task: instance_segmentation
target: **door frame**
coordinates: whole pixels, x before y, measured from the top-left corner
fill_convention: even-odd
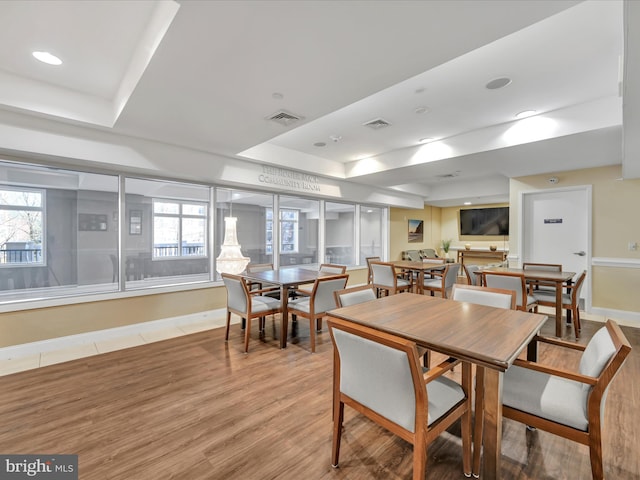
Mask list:
[[[525,227],[527,219],[525,219],[525,203],[527,199],[535,195],[539,195],[551,193],[559,193],[571,191],[580,191],[585,193],[586,197],[586,225],[587,231],[586,254],[586,265],[587,275],[585,279],[585,286],[588,288],[583,288],[582,294],[587,293],[584,297],[584,308],[587,313],[591,312],[592,306],[592,224],[592,185],[581,185],[577,186],[573,186],[533,190],[520,192],[519,219],[520,219],[519,226],[518,247],[519,255],[519,266],[521,266],[524,260],[525,234]]]

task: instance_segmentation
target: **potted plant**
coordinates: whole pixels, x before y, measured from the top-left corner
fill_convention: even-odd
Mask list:
[[[444,257],[447,258],[448,258],[448,254],[450,249],[451,243],[451,239],[446,239],[448,240],[442,240],[441,245],[441,247],[444,253]]]

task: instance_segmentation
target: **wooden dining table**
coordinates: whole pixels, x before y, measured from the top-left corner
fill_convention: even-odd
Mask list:
[[[502,389],[503,375],[538,332],[546,320],[546,316],[527,312],[497,308],[410,293],[402,293],[355,305],[329,311],[327,315],[367,326],[412,340],[422,347],[474,364],[483,370],[483,385],[477,386],[484,391],[483,422],[483,479],[501,479],[500,463],[502,426]]]
[[[445,264],[432,263],[419,261],[399,260],[401,261],[394,261],[390,262],[397,268],[418,273],[417,288],[415,288],[415,293],[424,293],[424,280],[425,272],[442,270],[445,268]]]
[[[551,283],[555,284],[555,320],[556,318],[555,333],[556,337],[562,337],[563,328],[562,327],[562,293],[564,285],[571,285],[576,272],[555,271],[543,270],[527,269],[504,267],[488,267],[474,273],[482,275],[486,273],[496,273],[507,272],[520,274],[524,274],[525,280],[529,281]],[[483,275],[483,280],[482,284],[485,284]]]
[[[290,267],[249,273],[245,272],[240,275],[250,281],[280,285],[280,296],[282,304],[280,348],[286,348],[288,325],[288,299],[290,290],[295,288],[299,285],[313,283],[317,278],[331,274],[324,273],[314,270],[298,267]]]

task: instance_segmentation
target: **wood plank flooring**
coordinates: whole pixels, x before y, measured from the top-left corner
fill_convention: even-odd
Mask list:
[[[284,351],[278,348],[277,323],[268,318],[266,333],[261,338],[254,327],[248,356],[242,353],[243,343],[239,325],[232,326],[231,340],[225,345],[222,328],[1,377],[0,426],[0,454],[78,454],[80,480],[132,479],[139,480],[179,479],[183,480],[320,479],[405,479],[411,477],[411,446],[347,409],[339,469],[330,467],[332,349],[326,326],[317,339],[317,353],[310,354],[307,322],[299,322],[297,335]],[[609,391],[604,436],[604,462],[607,479],[640,479],[639,459],[640,395],[640,331],[622,327],[635,348]],[[502,468],[504,479],[591,479],[587,448],[541,431],[529,432],[520,424],[504,420]],[[455,426],[432,444],[428,451],[427,478],[443,480],[463,478],[459,429]],[[577,358],[557,355],[543,348],[539,357],[554,364],[573,365]],[[583,343],[600,327],[599,323],[584,321]],[[553,334],[553,318],[545,326],[545,333]]]

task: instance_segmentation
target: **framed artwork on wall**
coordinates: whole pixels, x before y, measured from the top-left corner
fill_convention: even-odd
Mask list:
[[[419,243],[423,242],[423,232],[424,224],[423,220],[418,220],[412,219],[408,221],[408,243]]]
[[[129,219],[129,235],[142,235],[142,210],[130,210]]]
[[[105,214],[96,214],[78,213],[78,231],[107,231],[108,227],[107,228],[108,216]]]

